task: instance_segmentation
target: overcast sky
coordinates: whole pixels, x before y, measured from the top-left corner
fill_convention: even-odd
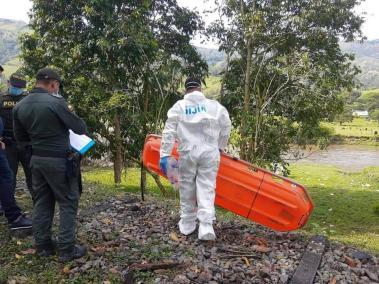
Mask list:
[[[366,12],[368,14],[365,15],[366,21],[363,26],[363,31],[369,40],[375,39],[379,39],[379,0],[366,0],[357,10],[358,13]],[[16,20],[20,20],[28,22],[28,12],[32,5],[32,1],[28,0],[0,0],[0,18],[12,19]],[[178,3],[183,6],[185,6],[192,9],[196,9],[200,12],[204,10],[205,8],[209,8],[211,4],[209,3],[214,1],[206,0],[201,1],[185,0],[178,0]],[[206,17],[206,21],[210,20],[210,16]]]

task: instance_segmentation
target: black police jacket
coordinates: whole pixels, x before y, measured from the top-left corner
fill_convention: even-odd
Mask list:
[[[28,95],[25,91],[23,94],[17,96],[11,95],[7,93],[0,95],[0,117],[2,118],[4,125],[4,131],[3,136],[10,139],[14,140],[14,136],[13,121],[12,112],[17,103],[23,99]]]

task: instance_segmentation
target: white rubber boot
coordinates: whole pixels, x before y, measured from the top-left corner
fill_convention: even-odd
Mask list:
[[[200,223],[199,227],[198,238],[201,240],[207,240],[207,241],[211,240],[215,240],[216,238],[216,236],[213,227],[214,226],[210,223]]]
[[[196,221],[186,222],[185,222],[181,219],[178,224],[180,232],[184,235],[189,235],[193,233],[196,229]]]

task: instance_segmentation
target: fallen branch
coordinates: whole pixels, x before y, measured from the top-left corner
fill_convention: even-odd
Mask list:
[[[230,249],[224,248],[222,248],[218,249],[224,252],[232,253],[241,254],[251,254],[251,252],[247,252],[243,251]]]
[[[153,173],[147,169],[146,169],[149,174],[153,177],[157,185],[161,191],[164,197],[168,196],[167,195],[167,192],[163,184],[161,183],[159,175],[158,175],[154,173]]]
[[[183,263],[175,262],[168,262],[166,263],[156,263],[138,264],[131,264],[133,265],[129,266],[129,270],[148,271],[152,271],[160,269],[169,269],[183,266],[184,265]]]
[[[231,255],[221,255],[218,257],[223,258],[240,258],[244,257],[248,258],[246,257],[254,258],[258,257],[257,255],[253,254],[235,254]]]

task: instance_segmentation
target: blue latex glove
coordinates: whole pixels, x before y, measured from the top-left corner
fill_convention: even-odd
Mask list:
[[[166,157],[161,157],[159,163],[160,168],[163,173],[163,174],[167,176],[167,170],[168,160],[169,156],[164,156]]]

